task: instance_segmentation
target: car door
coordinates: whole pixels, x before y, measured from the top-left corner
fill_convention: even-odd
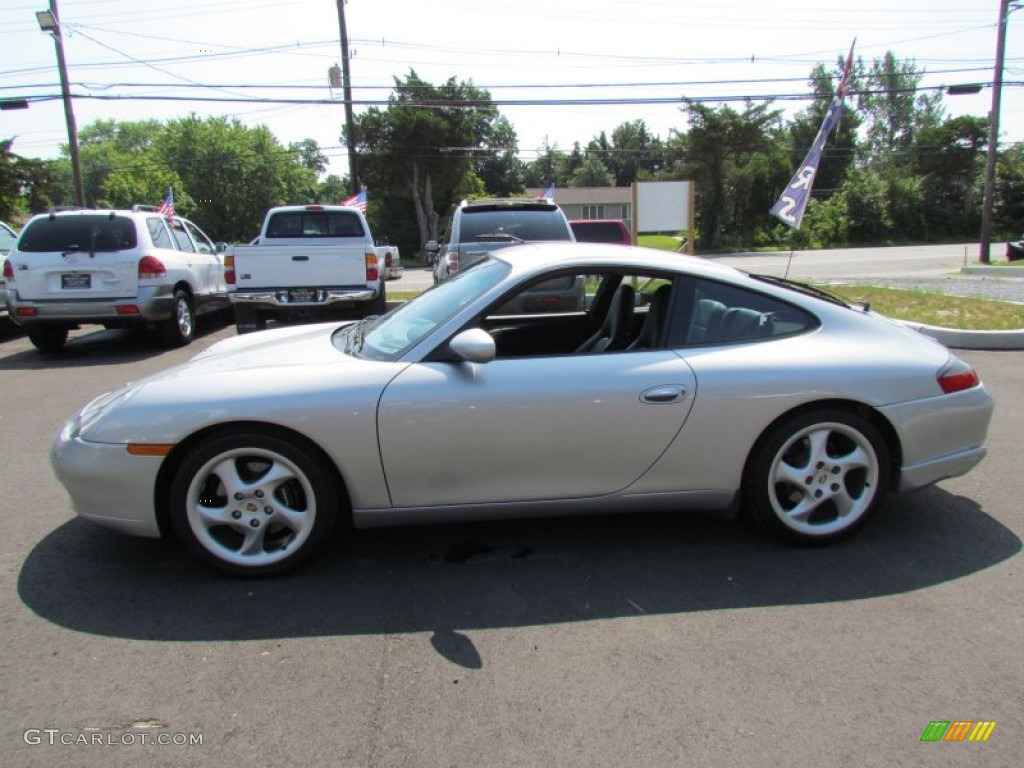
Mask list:
[[[465,362],[423,362],[406,367],[386,388],[379,403],[378,422],[381,455],[394,508],[599,497],[621,491],[642,476],[658,459],[680,431],[690,411],[696,384],[691,368],[673,351],[662,348],[592,354],[564,353],[499,357],[483,365]]]

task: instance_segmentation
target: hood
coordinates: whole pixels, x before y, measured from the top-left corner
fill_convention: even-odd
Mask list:
[[[350,359],[333,344],[334,335],[339,330],[354,323],[331,322],[280,328],[232,337],[219,341],[197,353],[183,368],[198,372],[256,369],[269,367],[326,364],[336,364]]]

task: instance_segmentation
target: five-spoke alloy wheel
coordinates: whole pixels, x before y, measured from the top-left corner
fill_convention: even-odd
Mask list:
[[[744,485],[744,497],[748,509],[759,522],[772,532],[787,538],[812,543],[826,543],[848,536],[868,521],[887,491],[890,471],[888,449],[878,430],[867,420],[852,412],[828,409],[797,415],[781,423],[755,448],[747,469]]]
[[[268,432],[253,430],[228,430],[199,444],[177,470],[171,487],[171,519],[178,536],[204,560],[223,570],[242,575],[262,575],[287,570],[308,559],[324,544],[334,524],[339,504],[338,482],[328,465],[311,446]]]

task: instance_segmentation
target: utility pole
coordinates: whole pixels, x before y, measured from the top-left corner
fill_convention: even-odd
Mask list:
[[[1000,108],[1005,50],[1006,27],[1010,0],[1000,0],[997,40],[996,60],[993,77],[993,93],[991,110],[989,116],[989,131],[980,241],[979,263],[986,264],[990,263],[990,251],[996,163],[998,143]]]
[[[348,44],[347,31],[344,9],[346,0],[336,0],[339,22],[342,58],[343,93],[346,127],[346,140],[348,155],[350,183],[350,193],[354,195],[359,192],[359,185],[355,142]]]
[[[84,208],[86,204],[76,123],[73,110],[62,40],[62,34],[57,5],[57,0],[49,0],[49,12],[37,12],[37,19],[42,30],[51,34],[55,44],[69,144],[69,151],[72,168],[75,197],[77,205]]]

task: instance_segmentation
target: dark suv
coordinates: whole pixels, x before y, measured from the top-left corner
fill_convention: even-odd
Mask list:
[[[463,201],[454,213],[450,225],[448,242],[442,247],[435,241],[428,242],[425,249],[433,264],[434,283],[441,282],[457,272],[481,260],[490,252],[511,245],[525,242],[552,241],[574,242],[575,238],[563,211],[554,202],[522,198]]]

